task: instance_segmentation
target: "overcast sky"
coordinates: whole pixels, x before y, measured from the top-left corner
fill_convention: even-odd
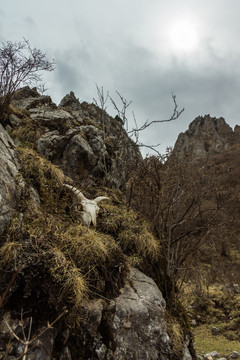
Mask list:
[[[129,112],[129,119],[133,110],[139,125],[148,119],[153,120],[167,119],[171,116],[173,108],[172,93],[176,94],[179,107],[186,109],[179,119],[174,122],[158,125],[143,134],[141,140],[149,144],[161,143],[160,151],[164,153],[166,146],[173,146],[179,133],[187,130],[190,122],[200,115],[222,116],[233,127],[240,122],[240,6],[240,0],[90,0],[6,0],[0,0],[0,41],[20,41],[24,38],[28,39],[31,45],[40,49],[57,62],[55,72],[45,74],[44,81],[54,102],[58,103],[68,92],[73,91],[79,100],[91,102],[96,95],[95,83],[102,86],[117,100],[115,90],[119,91],[127,99],[133,102]],[[113,115],[112,111],[109,104],[109,112]]]

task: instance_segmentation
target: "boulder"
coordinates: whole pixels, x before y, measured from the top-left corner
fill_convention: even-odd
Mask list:
[[[81,110],[81,105],[79,101],[75,96],[74,92],[72,90],[69,94],[65,95],[63,99],[61,101],[59,105],[60,108],[63,108],[67,110],[68,111],[74,111]]]
[[[11,102],[14,107],[19,108],[26,109],[28,110],[32,108],[35,108],[48,105],[54,107],[52,108],[56,108],[56,105],[52,103],[51,97],[42,95],[42,96],[38,93],[36,88],[31,89],[30,87],[26,86],[16,91],[13,96],[12,102]]]
[[[141,360],[169,360],[171,357],[171,341],[167,333],[165,317],[165,310],[166,304],[160,291],[154,281],[135,268],[131,268],[126,284],[118,297],[114,299],[105,307],[103,300],[95,300],[87,304],[85,311],[87,315],[87,325],[86,330],[91,336],[98,340],[94,350],[99,359],[126,360],[124,359]],[[190,360],[190,357],[185,358]]]
[[[53,130],[57,130],[61,132],[63,134],[75,124],[75,122],[73,116],[68,112],[62,109],[53,109],[46,107],[48,108],[39,109],[39,110],[35,109],[33,109],[37,111],[31,111],[31,118],[36,121],[47,127],[48,129]]]
[[[228,359],[239,359],[240,357],[240,353],[236,351],[233,351],[228,357]]]
[[[61,163],[65,173],[70,176],[74,179],[79,179],[87,170],[87,173],[92,171],[97,164],[97,158],[93,152],[91,147],[87,141],[83,137],[80,133],[73,136],[69,141],[63,152]]]
[[[221,331],[220,329],[216,327],[212,327],[211,329],[211,333],[214,335],[218,335],[222,332]]]

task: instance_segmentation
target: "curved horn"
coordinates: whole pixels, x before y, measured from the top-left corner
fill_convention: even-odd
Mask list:
[[[86,198],[78,189],[72,186],[67,184],[63,184],[63,186],[64,186],[73,192],[77,197],[80,201],[85,200]]]
[[[104,196],[100,196],[96,198],[93,200],[97,205],[100,201],[107,199],[109,200],[109,197]]]

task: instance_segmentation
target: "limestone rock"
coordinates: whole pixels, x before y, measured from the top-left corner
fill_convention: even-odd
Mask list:
[[[202,117],[200,116],[193,121],[189,126],[189,129],[185,133],[181,133],[178,138],[174,147],[174,154],[180,158],[184,158],[185,156],[196,159],[202,158],[206,158],[207,156],[217,154],[223,151],[228,149],[232,144],[234,142],[235,136],[234,132],[231,127],[227,124],[223,118],[213,118],[208,115]]]
[[[240,353],[236,351],[233,351],[228,357],[228,359],[239,359],[240,357]]]
[[[31,89],[27,86],[16,91],[13,97],[12,104],[14,107],[19,108],[27,109],[28,110],[35,107],[39,107],[44,105],[48,105],[53,107],[56,108],[56,105],[52,103],[50,96],[42,96],[38,93],[36,88]]]
[[[154,281],[136,269],[132,268],[129,275],[126,283],[119,296],[111,301],[109,305],[103,308],[103,300],[94,301],[92,305],[88,305],[85,313],[88,314],[87,321],[87,330],[90,335],[98,339],[95,347],[95,351],[100,359],[123,360],[127,359],[138,360],[155,360],[160,359],[165,360],[169,360],[171,355],[171,341],[167,333],[165,317],[165,309],[166,305],[161,293]]]
[[[72,115],[68,112],[62,109],[56,109],[44,108],[33,112],[32,110],[31,114],[31,118],[36,121],[40,122],[52,130],[58,130],[62,132],[63,133],[74,125],[74,119]]]
[[[97,159],[93,152],[91,147],[87,141],[83,138],[81,134],[75,134],[69,141],[63,152],[62,161],[61,161],[66,174],[70,176],[74,179],[76,179],[80,176],[87,170],[88,172],[92,170],[97,164]]]
[[[14,143],[4,128],[0,125],[0,235],[2,234],[6,226],[10,221],[15,212],[17,206],[23,189],[23,184],[20,177],[18,178],[19,171],[20,167],[20,163],[18,158],[18,154]]]
[[[218,335],[222,332],[221,331],[220,329],[216,327],[212,327],[211,329],[211,333],[214,335]]]
[[[69,94],[65,95],[65,96],[61,101],[59,105],[60,108],[63,108],[69,111],[72,111],[81,110],[81,105],[79,101],[75,96],[74,92],[71,91]]]
[[[65,174],[78,181],[92,177],[92,183],[98,179],[104,180],[104,185],[120,188],[126,184],[129,171],[134,163],[141,159],[141,155],[138,148],[129,137],[120,122],[110,116],[104,111],[93,104],[89,104],[85,102],[80,103],[73,93],[67,94],[62,100],[58,108],[52,103],[51,98],[40,95],[37,90],[25,87],[15,92],[12,104],[14,107],[27,109],[33,125],[39,132],[39,136],[31,139],[33,147],[37,149],[39,153],[61,168]],[[22,126],[20,121],[15,117],[10,115],[9,123],[13,128]]]
[[[113,359],[116,360],[133,359],[140,360],[169,359],[171,351],[170,348],[171,341],[166,331],[166,324],[164,319],[165,307],[165,302],[160,291],[157,287],[153,280],[149,278],[142,273],[135,269],[132,269],[127,283],[119,297],[115,301],[115,310],[112,322],[108,324],[113,336],[115,347]]]

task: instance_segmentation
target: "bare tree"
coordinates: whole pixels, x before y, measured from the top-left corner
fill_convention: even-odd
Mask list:
[[[159,263],[166,277],[166,284],[170,278],[174,289],[177,283],[180,287],[189,271],[193,268],[196,261],[196,254],[201,253],[203,248],[210,248],[208,243],[218,241],[216,238],[216,230],[224,219],[220,220],[219,214],[220,210],[223,205],[222,194],[222,190],[219,186],[217,176],[210,176],[207,170],[207,166],[197,167],[196,164],[191,164],[188,159],[184,160],[175,159],[170,153],[167,158],[161,158],[154,156],[145,159],[134,172],[128,184],[129,185],[128,202],[151,221],[154,232],[159,239],[162,250],[161,257]]]
[[[140,141],[140,133],[144,131],[148,128],[155,125],[165,122],[169,122],[178,119],[185,109],[183,108],[179,111],[178,106],[176,99],[176,95],[172,94],[173,103],[174,105],[172,114],[168,119],[151,120],[147,119],[143,124],[139,126],[134,112],[132,110],[132,123],[135,125],[130,129],[130,121],[127,112],[132,102],[126,99],[116,90],[117,97],[117,101],[110,96],[109,91],[105,93],[103,87],[100,87],[96,84],[98,99],[99,100],[93,99],[94,104],[101,108],[102,110],[106,111],[107,105],[108,100],[110,100],[114,108],[117,112],[117,119],[121,122],[122,126],[119,133],[118,139],[115,145],[115,148],[119,148],[121,136],[121,130],[125,129],[124,130],[127,134],[132,140],[132,146],[143,147],[148,148],[154,151],[159,155],[160,155],[156,148],[161,144],[153,144],[149,145],[145,144]],[[104,132],[107,132],[106,123],[103,120],[103,126]],[[128,144],[129,147],[129,141]],[[126,146],[126,144],[123,145]]]
[[[160,155],[156,148],[161,144],[157,144],[147,145],[140,142],[139,137],[140,133],[144,131],[151,126],[156,125],[161,123],[173,121],[179,118],[182,113],[183,113],[184,109],[178,110],[178,105],[176,99],[176,95],[172,94],[172,98],[173,100],[174,106],[172,114],[169,118],[165,119],[151,120],[147,119],[143,124],[139,126],[134,112],[132,112],[132,118],[134,125],[130,130],[129,119],[127,115],[127,111],[128,107],[132,104],[132,101],[127,101],[117,90],[116,92],[120,100],[120,105],[117,105],[117,102],[113,98],[109,96],[114,108],[117,112],[122,121],[123,126],[125,129],[128,135],[138,147],[143,147],[148,148],[154,151],[159,155]]]
[[[38,84],[41,80],[41,71],[53,71],[55,67],[55,61],[50,61],[42,51],[36,48],[32,48],[29,43],[25,38],[22,42],[13,42],[9,41],[5,43],[2,43],[2,47],[0,49],[0,116],[2,116],[4,112],[10,104],[13,94],[20,86],[25,85],[33,86]]]

